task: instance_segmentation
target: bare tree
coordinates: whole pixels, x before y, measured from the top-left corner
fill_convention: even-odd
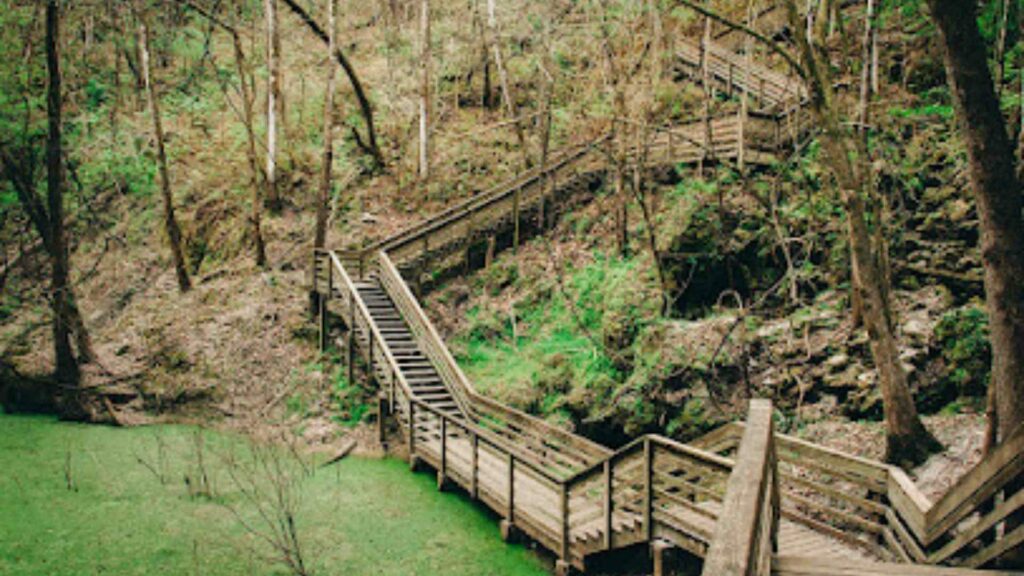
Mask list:
[[[501,48],[500,35],[496,14],[496,0],[487,0],[487,32],[485,36],[490,46],[496,69],[498,73],[500,87],[507,116],[512,121],[516,136],[522,154],[524,170],[530,167],[530,160],[525,137],[525,133],[510,86],[507,69],[505,65]]]
[[[336,48],[336,33],[335,0],[327,0],[329,39],[327,50],[327,78],[324,101],[322,175],[319,198],[317,205],[315,230],[314,247],[319,249],[324,247],[326,243],[327,229],[328,205],[330,198],[332,183],[333,145],[333,128],[335,77],[335,66],[329,61]]]
[[[239,98],[241,102],[242,120],[246,130],[247,144],[246,150],[250,173],[250,187],[252,191],[251,223],[253,228],[254,244],[254,256],[257,266],[262,267],[266,265],[265,247],[261,227],[263,196],[261,187],[263,175],[260,169],[256,148],[256,140],[254,112],[255,90],[251,72],[247,63],[241,37],[236,26],[217,16],[190,0],[179,0],[221,28],[231,36],[235,63],[239,84]]]
[[[419,99],[419,130],[418,177],[424,181],[429,178],[430,170],[431,92],[430,88],[431,80],[431,44],[430,21],[430,0],[420,0],[420,67],[421,79]]]
[[[150,61],[150,37],[144,8],[136,8],[136,14],[141,55],[141,67],[154,129],[164,211],[164,225],[171,252],[180,292],[185,293],[192,288],[181,246],[182,234],[175,215],[166,155],[165,142],[159,106],[159,101],[152,75]]]
[[[247,457],[240,457],[232,452],[223,453],[221,460],[226,469],[231,488],[240,494],[242,506],[236,506],[226,499],[221,503],[232,515],[244,531],[261,543],[260,553],[269,561],[279,564],[295,576],[309,576],[312,572],[307,565],[306,550],[300,535],[298,516],[300,500],[299,482],[310,473],[310,468],[294,448],[288,451],[279,446],[260,443],[254,439],[250,441]]]
[[[264,0],[264,7],[267,37],[266,42],[268,78],[266,119],[267,117],[266,174],[266,198],[268,206],[273,212],[281,209],[281,201],[277,178],[278,115],[280,108],[278,103],[280,96],[280,80],[279,76],[280,66],[280,45],[278,34],[277,0]]]
[[[811,44],[813,39],[797,33],[795,37],[804,61],[804,75],[809,85],[810,105],[822,131],[822,148],[833,171],[846,212],[848,239],[858,282],[856,287],[863,305],[863,319],[870,338],[872,355],[878,372],[882,392],[887,430],[885,460],[903,465],[919,463],[941,446],[920,421],[900,359],[891,306],[884,242],[877,242],[881,235],[873,238],[868,225],[868,211],[864,197],[872,195],[872,181],[863,140],[859,138],[841,121],[835,102],[830,65],[824,58],[825,51]],[[794,0],[786,0],[791,26],[800,23],[800,17]],[[827,33],[827,28],[819,28],[818,43]]]
[[[52,273],[51,284],[51,303],[53,310],[53,329],[55,352],[55,375],[62,382],[77,384],[79,379],[79,362],[88,362],[94,359],[90,337],[79,312],[72,285],[69,280],[69,257],[63,205],[64,172],[62,138],[62,115],[63,103],[60,64],[60,9],[58,0],[48,0],[46,7],[46,59],[48,75],[47,98],[48,132],[46,145],[47,207],[43,207],[36,194],[31,178],[21,179],[20,184],[14,176],[12,160],[4,154],[4,169],[11,173],[13,183],[20,200],[36,227],[50,256]],[[77,336],[78,356],[77,360],[71,345],[72,332]]]
[[[354,68],[342,50],[336,47],[334,54],[335,59],[344,70],[358,102],[361,116],[366,127],[366,137],[361,136],[356,128],[352,127],[352,134],[358,146],[372,157],[376,168],[383,169],[385,165],[384,156],[380,149],[375,128],[373,110],[364,88]],[[328,36],[314,19],[294,0],[283,0],[285,4],[294,14],[300,18],[310,31],[325,43],[329,42]]]

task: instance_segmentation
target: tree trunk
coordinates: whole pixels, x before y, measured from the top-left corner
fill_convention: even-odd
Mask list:
[[[974,19],[964,15],[974,15],[975,5],[967,0],[929,0],[929,5],[944,44],[947,75],[954,97],[958,120],[968,153],[971,186],[974,191],[981,228],[981,250],[985,274],[985,286],[992,354],[992,365],[989,402],[994,406],[994,418],[990,418],[986,436],[994,444],[1002,443],[1024,420],[1024,223],[1021,216],[1022,207],[1021,182],[1015,173],[1013,153],[987,64],[985,48]],[[1024,549],[1019,547],[1001,560],[1003,566],[1015,568],[1024,567]],[[1005,529],[1007,534],[1024,522],[1024,512],[1019,511],[1008,519]],[[1006,498],[1024,487],[1023,478],[1007,487]]]
[[[985,284],[993,359],[991,383],[996,389],[998,424],[997,442],[1002,442],[1024,419],[1024,223],[1021,216],[1022,207],[1021,184],[1015,174],[1013,153],[987,64],[985,47],[974,20],[965,16],[974,13],[975,5],[967,0],[929,0],[929,5],[944,44],[947,75],[953,93],[957,116],[968,154],[971,186],[975,196],[981,231],[981,251],[985,272]]]
[[[711,122],[711,103],[713,96],[713,90],[711,86],[710,64],[711,32],[711,22],[710,18],[704,18],[704,29],[701,39],[701,61],[702,87],[704,94],[703,105],[704,135],[704,148],[698,171],[703,179],[705,165],[713,156],[713,138]]]
[[[55,376],[61,382],[77,384],[79,380],[79,370],[71,344],[71,326],[69,310],[73,303],[69,296],[70,289],[66,239],[63,220],[63,172],[61,136],[62,130],[62,108],[61,79],[59,61],[59,0],[48,0],[46,7],[46,55],[48,74],[47,96],[48,134],[46,149],[47,191],[51,243],[50,252],[52,271],[52,286],[53,328],[55,352]]]
[[[525,133],[518,110],[511,92],[507,70],[504,64],[501,48],[500,37],[496,16],[496,0],[487,0],[488,17],[487,24],[488,34],[495,64],[498,74],[499,82],[506,111],[508,118],[513,121],[513,125],[520,150],[522,154],[523,170],[529,169],[531,163],[525,137]]]
[[[328,26],[329,41],[327,48],[327,77],[324,101],[322,169],[322,177],[316,211],[314,249],[322,249],[326,246],[327,236],[328,205],[330,201],[332,185],[333,147],[335,72],[336,68],[330,60],[336,48],[336,29],[335,0],[327,0]],[[310,293],[310,313],[315,314],[320,305],[319,294],[314,288]],[[311,284],[315,286],[315,278]]]
[[[870,109],[869,104],[874,87],[872,79],[874,41],[875,34],[874,15],[874,0],[867,0],[865,19],[865,25],[862,48],[862,54],[863,62],[861,78],[859,109],[859,122],[861,130],[866,137],[868,124],[870,120]]]
[[[327,77],[325,97],[324,102],[322,170],[322,178],[316,216],[316,223],[314,243],[315,248],[324,248],[326,244],[328,207],[330,199],[332,183],[334,109],[335,67],[330,62],[330,57],[335,50],[336,34],[335,0],[328,0],[328,22],[329,32]]]
[[[429,178],[430,170],[430,133],[431,99],[430,89],[431,79],[430,67],[431,51],[430,22],[430,7],[429,0],[420,0],[420,38],[421,46],[420,63],[421,81],[419,99],[419,127],[418,176],[421,181],[425,181]]]
[[[277,180],[277,161],[278,99],[280,91],[279,79],[277,75],[279,68],[278,60],[281,55],[276,51],[279,47],[278,35],[277,0],[264,0],[264,6],[267,36],[266,40],[268,77],[267,98],[267,135],[266,178],[266,199],[268,208],[272,211],[279,211],[282,206]]]
[[[264,240],[262,234],[262,208],[263,200],[261,176],[256,148],[256,136],[254,124],[255,120],[253,108],[255,87],[251,83],[251,77],[248,73],[242,42],[237,30],[231,28],[231,33],[235,53],[236,69],[239,76],[240,96],[242,102],[243,120],[245,124],[247,140],[247,155],[250,171],[250,185],[252,192],[251,213],[254,241],[254,257],[256,265],[261,268],[266,267],[266,254]]]
[[[903,466],[919,464],[941,446],[921,423],[901,364],[886,283],[887,278],[881,264],[885,259],[881,251],[884,247],[874,246],[868,226],[864,197],[870,184],[869,176],[864,174],[867,156],[861,140],[844,127],[835,109],[830,66],[812,46],[809,38],[799,34],[794,36],[803,56],[811,107],[821,128],[822,149],[833,171],[847,214],[847,229],[853,267],[859,280],[856,287],[862,302],[864,323],[869,335],[871,352],[878,374],[882,393],[887,431],[885,460]],[[794,0],[787,0],[791,25],[798,26],[800,19]]]
[[[164,141],[158,98],[151,73],[149,41],[149,33],[144,12],[140,9],[137,14],[139,25],[139,43],[141,47],[141,68],[152,118],[157,149],[158,164],[163,202],[165,230],[169,243],[180,292],[185,293],[192,288],[181,247],[181,232],[175,216]]]

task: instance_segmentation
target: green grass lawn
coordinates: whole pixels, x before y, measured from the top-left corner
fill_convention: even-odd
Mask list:
[[[0,415],[0,575],[171,574],[287,574],[284,569],[267,560],[269,548],[241,526],[234,513],[258,525],[254,507],[245,500],[226,470],[228,454],[244,460],[249,451],[243,440],[210,432],[203,433],[203,452],[213,496],[191,498],[183,478],[197,478],[196,429],[176,426],[124,429],[56,422],[53,418]],[[403,461],[350,458],[300,478],[295,491],[299,502],[296,519],[307,563],[316,574],[372,575],[546,575],[542,560],[524,547],[505,545],[499,538],[497,523],[481,507],[458,495],[437,492],[432,474],[411,474]],[[69,474],[74,488],[66,486]]]

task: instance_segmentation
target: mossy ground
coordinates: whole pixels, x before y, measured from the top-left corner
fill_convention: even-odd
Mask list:
[[[0,574],[8,575],[163,574],[285,574],[284,570],[265,560],[266,549],[240,526],[226,505],[234,507],[243,517],[252,514],[227,476],[223,462],[225,453],[247,453],[244,440],[211,432],[203,432],[212,497],[191,498],[182,479],[195,471],[194,449],[196,429],[179,426],[123,429],[62,423],[46,417],[0,416]],[[299,502],[297,521],[308,562],[316,574],[545,575],[542,560],[523,547],[503,544],[496,523],[480,508],[459,495],[439,493],[430,475],[409,473],[403,461],[350,458],[305,477],[298,486]],[[164,472],[165,485],[139,459]],[[65,470],[69,470],[74,489],[68,490]],[[158,445],[165,445],[162,466]]]

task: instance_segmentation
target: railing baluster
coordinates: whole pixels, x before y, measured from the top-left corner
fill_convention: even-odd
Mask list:
[[[408,414],[408,431],[409,437],[408,441],[410,462],[414,462],[415,454],[415,401],[411,398],[409,398],[408,405],[409,405]]]
[[[561,482],[561,504],[560,508],[561,522],[561,558],[568,563],[570,554],[570,491],[568,482]]]
[[[603,506],[604,518],[604,546],[606,550],[610,550],[612,546],[613,510],[613,498],[612,494],[613,486],[613,473],[611,460],[609,459],[604,461],[603,475],[604,473],[604,502]]]
[[[471,486],[470,491],[472,498],[477,499],[479,495],[478,490],[478,463],[479,441],[479,437],[474,431],[470,430],[471,438],[471,447],[472,451],[471,458]]]
[[[507,464],[508,476],[508,487],[507,502],[508,506],[507,515],[507,519],[510,524],[514,524],[515,520],[514,506],[515,498],[514,482],[515,476],[515,456],[509,451]]]
[[[440,443],[440,459],[439,482],[439,486],[442,486],[447,475],[447,455],[446,451],[447,447],[447,418],[442,412],[440,415],[441,424],[440,429],[441,436]]]
[[[645,538],[649,541],[653,539],[653,526],[652,522],[653,510],[653,484],[654,452],[651,441],[648,437],[645,441],[643,447],[644,453],[644,515],[643,522],[645,534]]]

